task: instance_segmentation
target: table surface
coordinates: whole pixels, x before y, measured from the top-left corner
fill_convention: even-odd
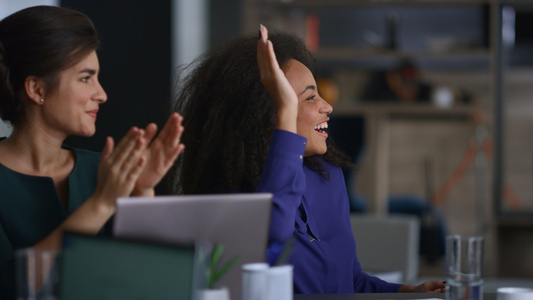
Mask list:
[[[295,294],[293,300],[383,300],[406,299],[444,299],[445,295],[444,293],[438,293],[434,294],[426,293],[366,293],[362,294]],[[483,300],[496,300],[496,293],[484,293]]]

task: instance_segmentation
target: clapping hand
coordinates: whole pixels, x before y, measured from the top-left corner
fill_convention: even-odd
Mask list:
[[[150,143],[143,154],[146,158],[146,162],[141,173],[136,182],[132,195],[137,196],[154,196],[154,187],[158,184],[168,171],[184,148],[184,145],[180,143],[182,133],[184,129],[182,125],[182,116],[177,113],[173,113],[168,120],[164,127],[155,139],[151,141],[157,131],[157,126],[153,123],[149,124],[145,129],[144,140],[146,143]]]
[[[94,195],[94,199],[104,205],[101,207],[108,207],[113,211],[115,207],[115,202],[118,197],[125,197],[130,195],[134,187],[136,181],[144,168],[146,162],[146,158],[143,154],[146,148],[146,143],[144,139],[146,132],[140,128],[132,127],[121,141],[115,146],[113,138],[108,137],[102,153],[98,171],[98,183]]]

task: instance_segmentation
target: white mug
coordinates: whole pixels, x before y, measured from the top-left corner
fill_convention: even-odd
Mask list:
[[[242,300],[263,300],[266,290],[267,275],[266,270],[268,270],[269,266],[267,263],[252,263],[248,264],[244,264],[242,267]]]
[[[293,265],[285,265],[269,267],[269,265],[265,263],[254,263],[252,264],[246,264],[242,266],[242,300],[293,300]]]
[[[528,288],[508,287],[497,288],[497,300],[528,300],[533,299],[533,289]]]

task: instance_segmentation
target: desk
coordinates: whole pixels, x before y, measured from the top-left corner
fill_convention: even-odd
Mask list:
[[[432,294],[428,293],[365,293],[363,294],[300,294],[294,295],[294,300],[383,300],[406,299],[432,299],[430,298],[444,299],[445,294],[443,293]],[[483,300],[496,300],[496,293],[484,293]]]

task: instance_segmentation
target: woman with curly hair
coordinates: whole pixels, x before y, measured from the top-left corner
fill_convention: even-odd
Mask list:
[[[186,131],[182,139],[187,146],[178,167],[177,190],[187,194],[196,194],[228,192],[269,192],[274,194],[267,257],[270,264],[276,260],[280,248],[294,238],[294,250],[288,261],[294,266],[294,287],[296,293],[413,292],[441,292],[445,286],[441,281],[432,281],[416,286],[389,283],[363,273],[356,256],[356,249],[349,218],[349,203],[341,168],[350,165],[349,161],[330,144],[326,130],[332,107],[319,96],[313,73],[314,60],[302,41],[289,34],[277,32],[269,35],[265,27],[261,26],[259,41],[257,36],[243,36],[231,41],[224,46],[199,58],[183,84],[176,109],[183,114]]]

